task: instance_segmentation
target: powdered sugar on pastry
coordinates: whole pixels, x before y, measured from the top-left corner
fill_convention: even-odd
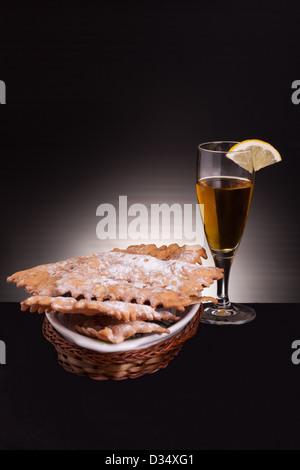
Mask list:
[[[154,244],[148,244],[132,245],[124,249],[120,249],[116,248],[111,251],[135,254],[148,255],[162,260],[179,259],[179,260],[191,263],[197,263],[201,264],[202,262],[201,258],[207,259],[207,255],[205,250],[202,246],[198,245],[185,245],[181,247],[175,243],[167,246],[165,245],[158,247]]]
[[[38,311],[40,313],[53,311],[60,312],[64,314],[83,314],[87,316],[93,316],[99,314],[120,320],[127,321],[144,320],[167,321],[177,321],[181,318],[165,310],[156,310],[150,306],[130,303],[119,301],[96,301],[83,299],[78,301],[71,297],[60,297],[38,296],[32,296],[21,303],[21,310],[26,311],[28,308],[32,312]]]
[[[69,292],[74,298],[81,296],[87,299],[109,300],[123,300],[127,302],[134,300],[138,303],[143,303],[147,301],[154,307],[160,304],[166,307],[188,305],[190,296],[197,296],[200,291],[212,284],[214,280],[222,277],[222,271],[217,268],[206,267],[177,260],[164,261],[147,255],[138,255],[119,252],[98,253],[85,257],[80,257],[47,265],[43,265],[17,273],[8,278],[8,282],[16,282],[17,286],[23,286],[32,294],[51,296],[61,296]]]
[[[206,267],[176,259],[163,260],[152,256],[117,251],[113,252],[93,254],[89,256],[73,258],[65,261],[40,266],[13,274],[7,280],[25,288],[30,294],[48,296],[61,296],[68,294],[75,298],[82,297],[89,300],[121,300],[125,302],[130,302],[134,301],[140,304],[147,302],[153,307],[161,305],[167,308],[174,307],[183,310],[185,306],[193,303],[191,299],[199,296],[199,292],[208,287],[216,280],[223,276],[222,270],[214,267]]]
[[[107,326],[98,330],[92,327],[85,327],[75,326],[75,329],[80,333],[93,338],[102,340],[117,344],[134,335],[137,333],[156,333],[160,334],[165,333],[169,333],[169,330],[151,322],[139,321],[129,322],[116,325]]]

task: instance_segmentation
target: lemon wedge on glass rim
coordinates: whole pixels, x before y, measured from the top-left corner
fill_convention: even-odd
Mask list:
[[[256,139],[249,139],[238,143],[234,145],[226,155],[226,156],[232,160],[237,164],[245,169],[249,172],[257,171],[265,167],[278,162],[282,160],[281,156],[277,150],[270,144],[266,142]]]

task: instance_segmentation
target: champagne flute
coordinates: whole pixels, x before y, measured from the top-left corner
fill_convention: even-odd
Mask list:
[[[254,184],[254,171],[250,172],[240,166],[226,156],[229,150],[238,142],[224,141],[202,143],[198,146],[196,178],[197,195],[206,238],[216,266],[224,269],[224,277],[217,281],[217,304],[210,303],[204,310],[201,322],[213,324],[242,324],[253,320],[257,313],[251,308],[241,304],[232,303],[229,299],[228,293],[230,269],[242,237],[246,224],[251,202]],[[245,151],[239,151],[239,157],[243,154],[249,159],[249,150]]]

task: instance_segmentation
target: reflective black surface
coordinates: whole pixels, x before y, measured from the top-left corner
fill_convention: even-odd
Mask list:
[[[226,327],[200,324],[197,335],[185,344],[180,354],[164,370],[132,380],[98,382],[66,372],[57,362],[56,350],[44,338],[41,331],[43,316],[20,311],[18,303],[2,303],[0,339],[6,343],[7,363],[0,366],[0,449],[45,449],[160,450],[259,449],[299,449],[298,426],[300,409],[299,394],[300,365],[292,364],[292,341],[299,339],[298,328],[299,304],[251,304],[257,313],[256,319],[248,324],[235,327]]]

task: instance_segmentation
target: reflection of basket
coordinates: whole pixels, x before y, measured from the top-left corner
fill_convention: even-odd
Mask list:
[[[100,353],[80,347],[70,342],[58,334],[57,332],[45,317],[43,324],[43,333],[46,339],[55,346],[58,356],[58,362],[66,370],[78,375],[84,375],[96,380],[121,380],[129,378],[136,378],[146,374],[152,373],[166,367],[171,360],[179,353],[183,346],[184,342],[191,338],[197,331],[203,312],[202,303],[197,313],[184,329],[175,334],[175,335],[147,348],[115,353]]]

